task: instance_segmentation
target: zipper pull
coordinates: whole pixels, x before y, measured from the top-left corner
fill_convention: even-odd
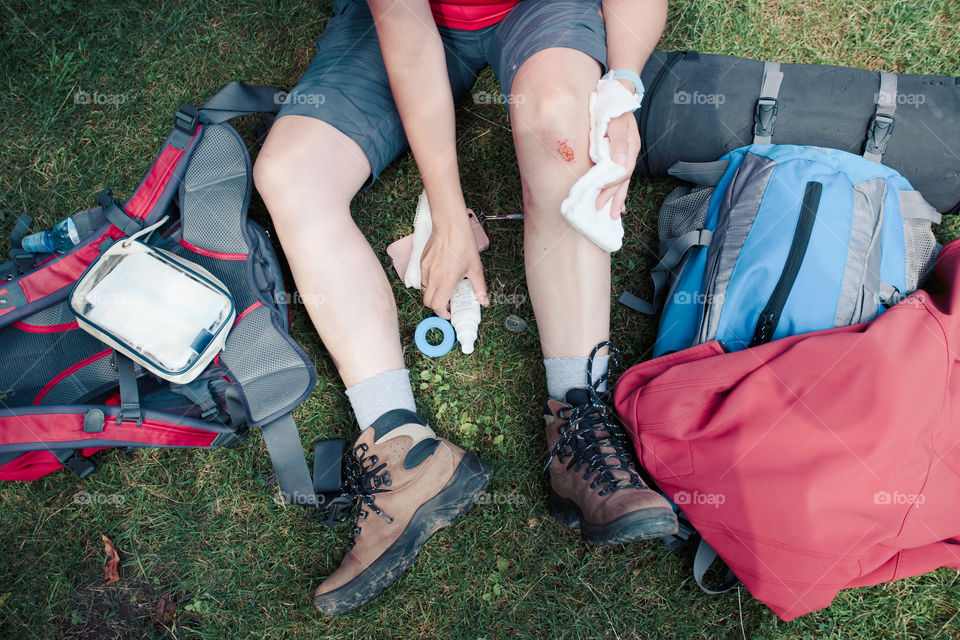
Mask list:
[[[756,346],[770,341],[774,328],[774,323],[775,319],[772,313],[761,314],[758,322],[754,336],[748,347]]]

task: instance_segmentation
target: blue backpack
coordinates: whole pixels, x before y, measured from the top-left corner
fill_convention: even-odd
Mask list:
[[[731,352],[787,336],[869,321],[919,287],[932,268],[938,247],[930,225],[940,223],[940,215],[896,170],[848,152],[808,146],[754,144],[731,151],[713,163],[675,163],[669,173],[687,182],[669,194],[658,215],[659,262],[651,271],[654,282],[654,302],[649,304],[626,292],[619,299],[628,306],[644,313],[663,310],[653,355],[657,356],[716,339]]]

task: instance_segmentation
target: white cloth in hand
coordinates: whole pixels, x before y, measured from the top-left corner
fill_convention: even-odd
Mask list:
[[[414,221],[413,244],[410,259],[403,278],[405,286],[414,288],[421,289],[421,259],[426,244],[432,232],[432,219],[426,193],[424,191],[419,198]]]
[[[626,175],[626,169],[612,160],[610,153],[610,140],[605,136],[610,120],[640,107],[640,99],[617,80],[601,79],[598,83],[597,90],[590,95],[589,110],[591,124],[589,153],[594,166],[572,186],[568,196],[561,205],[561,213],[573,227],[607,252],[612,252],[621,249],[624,232],[621,218],[612,219],[610,215],[612,199],[607,201],[600,211],[596,211],[596,201],[602,189]]]

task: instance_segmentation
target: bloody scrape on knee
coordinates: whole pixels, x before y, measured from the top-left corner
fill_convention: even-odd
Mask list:
[[[573,162],[575,158],[574,150],[567,144],[568,140],[564,139],[558,142],[557,149],[558,152],[563,159],[568,162]]]

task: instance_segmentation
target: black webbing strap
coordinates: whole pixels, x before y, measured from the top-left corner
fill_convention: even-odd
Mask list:
[[[214,399],[209,386],[209,381],[205,379],[195,380],[185,384],[170,384],[170,390],[171,392],[184,396],[199,408],[201,412],[201,418],[206,421],[211,421],[219,414],[219,409]]]
[[[82,241],[92,235],[100,226],[102,222],[101,218],[104,214],[100,206],[94,208],[77,212],[71,216],[73,220],[78,236]]]
[[[0,281],[6,280],[10,280],[20,275],[27,273],[35,268],[42,258],[49,257],[49,254],[39,254],[27,251],[21,249],[11,248],[9,252],[11,259],[7,262],[0,265]]]
[[[220,123],[237,116],[258,113],[277,113],[288,95],[283,89],[276,87],[249,85],[238,82],[230,82],[199,108],[198,112],[201,120],[210,123]]]
[[[122,231],[126,235],[131,235],[143,229],[145,222],[128,214],[122,207],[117,199],[113,197],[112,193],[110,189],[105,189],[95,198],[95,203],[102,208],[102,213],[110,223]]]
[[[693,543],[694,541],[699,540],[699,535],[690,523],[686,519],[681,512],[677,514],[678,524],[678,530],[676,534],[672,534],[665,536],[660,539],[664,546],[669,550],[675,550],[683,548]]]
[[[27,214],[21,214],[17,219],[13,229],[10,234],[10,248],[21,248],[21,243],[23,239],[29,232],[33,220],[32,217]]]
[[[341,488],[342,480],[342,473],[343,455],[345,448],[345,440],[341,439],[333,439],[315,443],[313,465],[313,486],[316,493],[325,494],[336,492]]]
[[[171,144],[178,149],[185,149],[195,134],[199,123],[214,124],[224,122],[238,116],[259,113],[264,114],[264,121],[257,128],[258,143],[262,141],[273,121],[272,115],[279,111],[287,96],[287,92],[278,87],[250,85],[238,82],[230,82],[198,109],[191,105],[183,105],[174,116],[174,128],[171,134]]]
[[[274,471],[282,496],[287,503],[309,507],[318,507],[318,500],[302,448],[298,431],[292,416],[289,413],[261,427],[261,431],[270,456]]]
[[[9,255],[11,260],[0,265],[0,280],[8,280],[32,270],[40,260],[38,254],[23,250],[21,246],[22,240],[29,232],[32,221],[32,217],[26,214],[21,214],[17,219],[9,237]]]
[[[118,425],[127,420],[135,421],[138,427],[142,425],[143,419],[140,407],[138,385],[133,361],[119,352],[115,351],[121,400],[121,409],[116,419]]]

